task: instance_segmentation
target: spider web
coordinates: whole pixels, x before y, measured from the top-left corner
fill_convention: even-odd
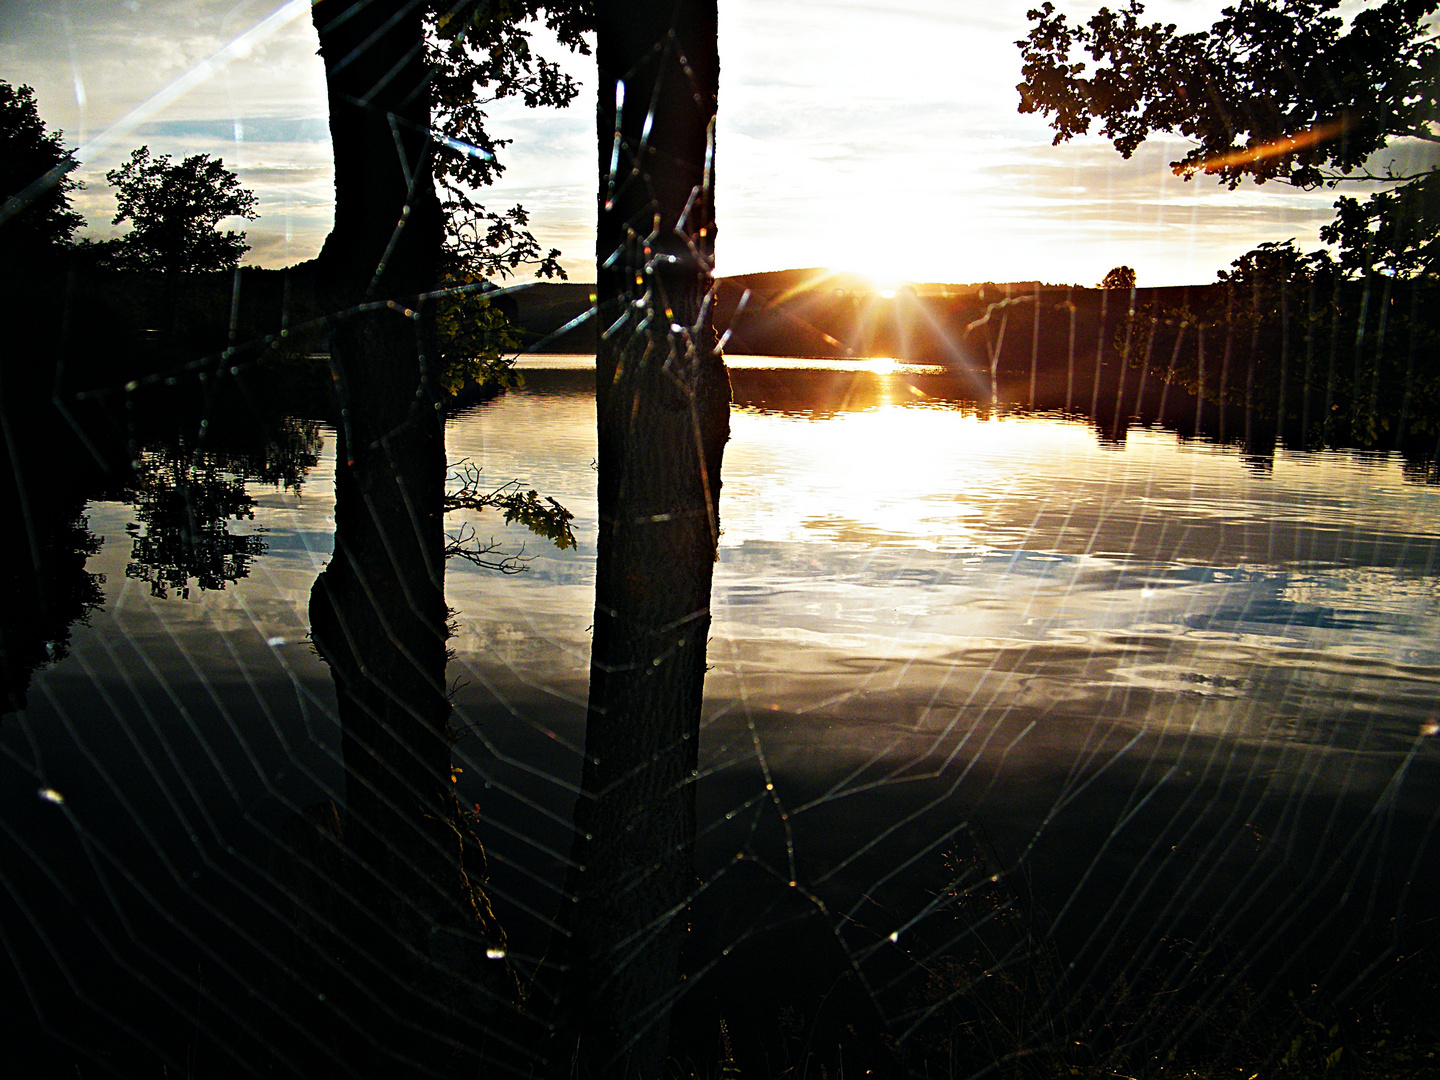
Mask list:
[[[726,455],[698,789],[700,826],[672,1053],[681,1075],[796,1075],[858,1069],[884,1075],[1149,1075],[1178,1068],[1323,1069],[1365,1034],[1432,1006],[1440,627],[1435,451],[1317,449],[1243,436],[1243,410],[1216,410],[1163,379],[1116,385],[1098,363],[1135,294],[1057,352],[1028,333],[1032,312],[1066,330],[1081,290],[1037,288],[984,300],[985,326],[948,326],[945,355],[926,365],[732,356],[733,434]],[[182,357],[138,378],[59,378],[24,398],[7,359],[6,713],[0,728],[0,934],[16,1056],[40,1075],[343,1075],[363,1045],[387,1073],[443,1074],[421,1043],[467,1033],[453,1060],[524,1075],[542,1067],[514,1016],[415,987],[434,1024],[410,1022],[411,1045],[389,1045],[354,1021],[366,965],[386,962],[341,910],[360,901],[334,860],[347,797],[344,740],[332,674],[310,643],[309,590],[333,551],[335,439],[326,404],[275,386],[277,332],[240,336],[233,315],[226,348]],[[525,357],[525,384],[447,420],[447,455],[500,485],[515,477],[572,510],[577,547],[559,551],[515,525],[454,512],[446,525],[529,561],[514,577],[453,560],[447,568],[454,791],[486,853],[482,890],[504,935],[485,938],[486,958],[529,987],[542,969],[563,895],[584,736],[596,531],[593,375],[587,357]]]

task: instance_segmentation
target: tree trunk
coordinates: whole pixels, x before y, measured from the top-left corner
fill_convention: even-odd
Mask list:
[[[339,926],[350,985],[340,1010],[349,1012],[356,1070],[388,1075],[440,1067],[464,1042],[468,1023],[494,1011],[498,979],[479,979],[487,942],[483,899],[466,877],[462,854],[466,834],[451,788],[442,508],[446,467],[440,399],[418,296],[433,287],[443,231],[430,168],[428,71],[424,63],[421,5],[378,1],[320,0],[312,10],[326,67],[336,186],[335,225],[317,262],[317,295],[330,319],[331,361],[339,408],[335,553],[311,593],[312,634],[335,679],[341,722],[347,805],[343,831],[348,915]]]
[[[630,0],[597,5],[599,204],[597,299],[602,334],[597,359],[599,541],[586,748],[572,865],[554,958],[561,966],[559,1071],[597,1077],[659,1077],[666,1059],[671,1004],[677,991],[685,909],[694,889],[695,781],[712,573],[717,550],[721,460],[729,429],[730,386],[710,320],[713,254],[713,139],[718,70],[716,0]]]

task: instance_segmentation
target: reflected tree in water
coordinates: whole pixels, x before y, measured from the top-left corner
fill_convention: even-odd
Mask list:
[[[519,212],[492,215],[460,199],[486,223],[465,251],[444,253],[447,213],[435,184],[483,186],[498,170],[476,93],[522,97],[528,104],[563,104],[574,92],[569,80],[530,51],[524,21],[544,16],[565,42],[579,47],[587,4],[430,5],[322,0],[311,10],[326,70],[335,175],[335,223],[316,264],[316,296],[326,317],[338,426],[334,554],[310,592],[311,637],[335,679],[345,771],[344,813],[317,806],[296,822],[295,867],[331,866],[320,885],[336,916],[307,946],[328,991],[324,1023],[343,1035],[341,1056],[352,1073],[386,1075],[471,1069],[491,1051],[500,1017],[514,1015],[520,991],[484,892],[484,855],[453,792],[451,707],[446,676],[451,613],[444,596],[445,559],[452,554],[505,571],[524,568],[518,560],[476,543],[472,525],[446,537],[444,514],[493,508],[564,546],[573,544],[567,510],[513,484],[486,490],[475,471],[448,478],[443,426],[446,393],[491,368],[506,339],[479,284],[453,288],[457,258],[469,270],[505,272],[538,252]],[[441,160],[434,128],[449,132],[442,146],[462,154]],[[317,863],[307,855],[317,845],[336,857]],[[344,970],[325,966],[338,952]],[[315,889],[296,884],[301,902]]]
[[[442,270],[443,215],[433,182],[431,111],[421,11],[381,4],[350,6],[336,1],[312,9],[326,65],[336,169],[336,219],[317,267],[317,292],[330,317],[330,355],[340,407],[335,554],[311,592],[312,635],[337,684],[346,777],[346,813],[331,826],[346,866],[333,885],[344,897],[338,921],[347,958],[335,1020],[361,1029],[347,1062],[359,1072],[422,1065],[444,1071],[446,1055],[477,1051],[518,998],[503,961],[504,942],[483,901],[478,854],[450,786],[450,709],[445,678],[448,609],[443,594],[446,496],[441,369],[422,297]],[[669,1005],[676,991],[683,908],[693,884],[694,770],[729,390],[710,324],[712,124],[717,71],[714,3],[680,5],[636,4],[609,13],[597,39],[606,83],[600,123],[624,143],[598,242],[603,310],[630,315],[600,356],[600,543],[592,691],[574,867],[551,970],[559,973],[557,1069],[578,1043],[583,1073],[658,1075],[666,1053]],[[528,491],[496,489],[489,504],[565,545],[569,517]],[[494,15],[462,8],[483,42]],[[622,78],[635,105],[620,116],[613,105]]]
[[[253,561],[266,550],[262,536],[255,532],[231,532],[231,523],[254,519],[255,501],[246,484],[257,483],[299,490],[307,472],[317,464],[320,440],[318,422],[282,417],[271,440],[261,450],[199,448],[187,440],[154,442],[138,454],[130,496],[138,521],[126,524],[133,543],[126,576],[148,582],[152,596],[165,599],[174,590],[183,598],[189,598],[192,580],[200,591],[219,590],[248,576]]]
[[[101,550],[103,539],[89,531],[83,497],[62,492],[60,499],[46,498],[31,488],[22,494],[25,505],[6,497],[0,507],[7,507],[6,520],[21,525],[0,530],[4,540],[0,563],[0,713],[25,709],[29,684],[36,670],[62,659],[69,653],[72,626],[103,606],[103,576],[86,570],[86,561]]]
[[[1199,395],[1222,405],[1231,404],[1242,406],[1246,447],[1263,455],[1279,430],[1298,446],[1349,445],[1403,449],[1421,435],[1437,447],[1440,413],[1434,358],[1437,256],[1440,250],[1440,173],[1426,148],[1436,144],[1440,49],[1432,24],[1438,0],[1387,0],[1344,14],[1337,0],[1247,0],[1226,9],[1208,30],[1180,34],[1174,24],[1146,23],[1144,4],[1132,0],[1120,10],[1101,9],[1085,21],[1072,22],[1049,1],[1028,13],[1032,26],[1019,44],[1024,62],[1019,111],[1047,116],[1059,143],[1089,132],[1093,123],[1125,158],[1153,135],[1177,134],[1194,144],[1171,168],[1186,180],[1205,173],[1232,189],[1245,182],[1277,182],[1304,189],[1371,186],[1365,201],[1342,195],[1335,203],[1336,216],[1319,234],[1338,254],[1301,255],[1290,243],[1261,245],[1221,273],[1223,310],[1142,311],[1141,322],[1170,324],[1174,361],[1148,360],[1140,365],[1162,376],[1186,370]]]
[[[158,448],[143,451],[137,464],[134,504],[137,521],[126,525],[132,539],[131,561],[126,568],[126,576],[148,582],[152,596],[165,599],[172,590],[189,599],[192,579],[199,590],[218,590],[249,575],[252,561],[266,550],[261,535],[231,533],[230,522],[254,519],[254,500],[247,491],[244,480],[226,472],[203,455],[186,453],[183,448]]]
[[[485,484],[479,469],[471,461],[463,460],[450,467],[451,488],[443,498],[446,513],[465,513],[466,517],[455,532],[446,534],[445,558],[460,558],[483,569],[497,570],[506,574],[520,573],[527,569],[527,559],[522,552],[507,553],[494,540],[482,541],[468,516],[491,508],[501,511],[505,524],[520,523],[532,533],[549,541],[562,550],[575,548],[576,541],[571,525],[574,515],[551,497],[542,498],[536,490],[525,490],[517,480],[490,487]]]
[[[103,605],[103,577],[85,570],[87,559],[100,551],[102,539],[90,532],[77,477],[83,466],[57,447],[61,425],[44,396],[52,390],[46,358],[53,354],[53,316],[57,313],[56,288],[73,235],[84,219],[70,201],[79,184],[69,175],[80,165],[74,151],[64,147],[63,132],[46,130],[32,88],[0,81],[0,306],[6,333],[0,347],[0,482],[0,698],[0,713],[24,710],[34,672],[68,654],[72,626]]]
[[[209,423],[203,445],[190,438],[155,438],[156,428],[174,427],[178,414],[146,404],[135,415],[143,443],[138,451],[100,437],[83,443],[54,408],[51,398],[8,380],[0,401],[0,417],[10,446],[20,449],[0,479],[0,519],[12,526],[0,532],[0,678],[4,711],[23,709],[33,672],[68,655],[73,626],[104,606],[104,575],[86,569],[88,560],[101,551],[103,538],[91,532],[86,507],[93,499],[132,503],[135,520],[126,525],[132,544],[125,576],[147,582],[154,597],[221,589],[244,578],[265,546],[255,531],[231,532],[233,523],[254,519],[255,500],[247,485],[260,484],[299,490],[320,458],[320,423],[291,417],[247,417],[246,424]]]
[[[1258,453],[1268,453],[1277,436],[1296,447],[1345,446],[1404,450],[1408,456],[1432,456],[1440,433],[1440,369],[1437,365],[1436,285],[1425,278],[1406,281],[1384,276],[1376,284],[1345,280],[1341,266],[1324,250],[1303,254],[1289,241],[1259,245],[1219,273],[1219,285],[1180,299],[1146,299],[1118,323],[1115,342],[1122,362],[1165,385],[1173,384],[1221,408],[1220,439],[1239,437]],[[1226,410],[1236,414],[1227,432],[1224,422]]]
[[[316,264],[317,298],[329,317],[330,362],[339,405],[334,554],[311,591],[312,639],[332,671],[337,694],[346,777],[344,817],[333,822],[343,864],[326,884],[341,904],[334,934],[311,943],[320,956],[339,948],[345,965],[325,983],[335,1030],[346,1033],[341,1056],[354,1074],[391,1075],[398,1071],[444,1071],[452,1055],[485,1041],[485,1021],[514,1002],[517,989],[503,959],[504,943],[480,888],[480,853],[452,791],[450,705],[445,678],[449,612],[444,597],[445,460],[440,372],[421,298],[435,285],[444,223],[432,176],[431,113],[423,6],[322,0],[311,11],[325,63],[335,164],[335,223]]]

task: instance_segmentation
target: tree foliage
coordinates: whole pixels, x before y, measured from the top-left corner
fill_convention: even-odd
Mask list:
[[[1099,284],[1101,289],[1132,289],[1136,286],[1137,276],[1135,270],[1127,265],[1122,265],[1113,268],[1107,273]]]
[[[82,216],[71,208],[70,193],[80,186],[69,174],[78,164],[73,151],[62,146],[62,132],[49,133],[39,115],[33,88],[0,81],[0,207],[0,243],[5,259],[20,263],[69,242],[75,230],[84,222]]]
[[[223,161],[203,154],[190,156],[175,165],[169,155],[152,156],[148,146],[134,149],[127,163],[106,173],[106,179],[116,188],[118,209],[112,223],[131,222],[133,229],[118,241],[116,262],[131,268],[182,274],[233,269],[248,248],[243,232],[219,230],[219,222],[228,217],[255,219],[256,195],[241,186],[236,175],[224,167]]]
[[[506,525],[518,523],[535,535],[552,543],[560,550],[575,548],[576,544],[572,526],[574,515],[551,497],[541,497],[536,490],[523,488],[518,481],[511,481],[492,487],[484,483],[480,469],[466,458],[450,466],[448,478],[450,483],[443,504],[446,513],[480,513],[487,509],[501,510]],[[474,526],[466,519],[457,531],[447,535],[446,556],[462,558],[480,567],[512,574],[524,571],[528,560],[523,554],[502,553],[494,540],[480,544]]]
[[[494,302],[489,294],[495,287],[471,272],[447,275],[431,310],[436,350],[440,363],[439,386],[447,397],[453,397],[474,384],[486,391],[496,391],[520,385],[520,376],[514,369],[515,354],[520,347],[520,338],[506,311]]]
[[[1340,0],[1240,0],[1207,30],[1180,34],[1174,24],[1145,23],[1143,5],[1136,0],[1117,10],[1102,8],[1085,23],[1072,23],[1048,1],[1030,13],[1031,30],[1018,44],[1023,54],[1020,112],[1047,115],[1058,143],[1089,132],[1093,123],[1127,159],[1151,134],[1173,133],[1191,140],[1195,145],[1171,167],[1187,179],[1202,172],[1233,188],[1247,178],[1259,183],[1275,180],[1306,189],[1364,180],[1389,185],[1366,201],[1343,197],[1323,238],[1341,247],[1341,263],[1349,272],[1435,273],[1440,206],[1434,168],[1406,169],[1381,153],[1440,143],[1440,45],[1429,25],[1440,0],[1385,0],[1369,3],[1348,21],[1339,13]]]
[[[534,52],[530,36],[542,22],[565,46],[584,55],[590,51],[584,36],[595,20],[588,0],[521,0],[496,3],[479,0],[449,4],[431,3],[425,21],[426,56],[430,67],[431,116],[438,147],[431,166],[444,214],[446,243],[440,259],[441,295],[433,309],[444,369],[443,388],[452,395],[473,381],[485,387],[506,387],[516,383],[509,355],[519,344],[506,316],[487,299],[480,285],[534,264],[536,276],[565,278],[557,248],[544,248],[530,231],[528,215],[521,205],[492,211],[475,196],[505,171],[497,153],[511,142],[491,136],[486,126],[486,107],[503,98],[519,98],[528,107],[564,107],[573,100],[579,88],[572,77]]]
[[[1342,268],[1351,275],[1379,270],[1405,277],[1421,274],[1434,277],[1440,267],[1440,172],[1433,170],[1393,189],[1374,193],[1365,203],[1349,196],[1336,200],[1336,218],[1321,229],[1321,239],[1338,247]]]
[[[563,277],[557,249],[544,250],[528,229],[528,218],[520,206],[496,212],[483,206],[473,193],[491,183],[505,171],[497,153],[511,142],[489,134],[486,107],[504,98],[520,98],[527,107],[562,107],[571,103],[579,89],[573,78],[535,52],[530,41],[535,28],[542,23],[568,48],[585,55],[590,51],[583,34],[595,23],[590,0],[462,0],[458,4],[431,1],[426,18],[427,59],[432,72],[430,83],[432,119],[440,146],[433,163],[434,178],[444,203],[447,220],[448,272],[501,278],[527,263],[535,263],[538,276]]]

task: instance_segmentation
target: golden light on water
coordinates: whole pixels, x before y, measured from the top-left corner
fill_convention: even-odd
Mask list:
[[[725,542],[840,540],[880,545],[903,544],[961,549],[987,546],[987,508],[1025,488],[1041,499],[1049,490],[1042,479],[1017,473],[1014,461],[1042,445],[1049,460],[1061,461],[1098,454],[1093,434],[1086,426],[1047,419],[1012,418],[919,403],[905,374],[909,368],[888,357],[869,362],[849,361],[858,378],[875,382],[863,396],[868,405],[819,422],[808,416],[781,416],[739,408],[732,415],[732,441],[727,450],[727,468],[734,468],[724,490]],[[752,458],[766,461],[772,482],[757,485],[746,480]],[[870,364],[892,364],[895,375],[875,370]]]

